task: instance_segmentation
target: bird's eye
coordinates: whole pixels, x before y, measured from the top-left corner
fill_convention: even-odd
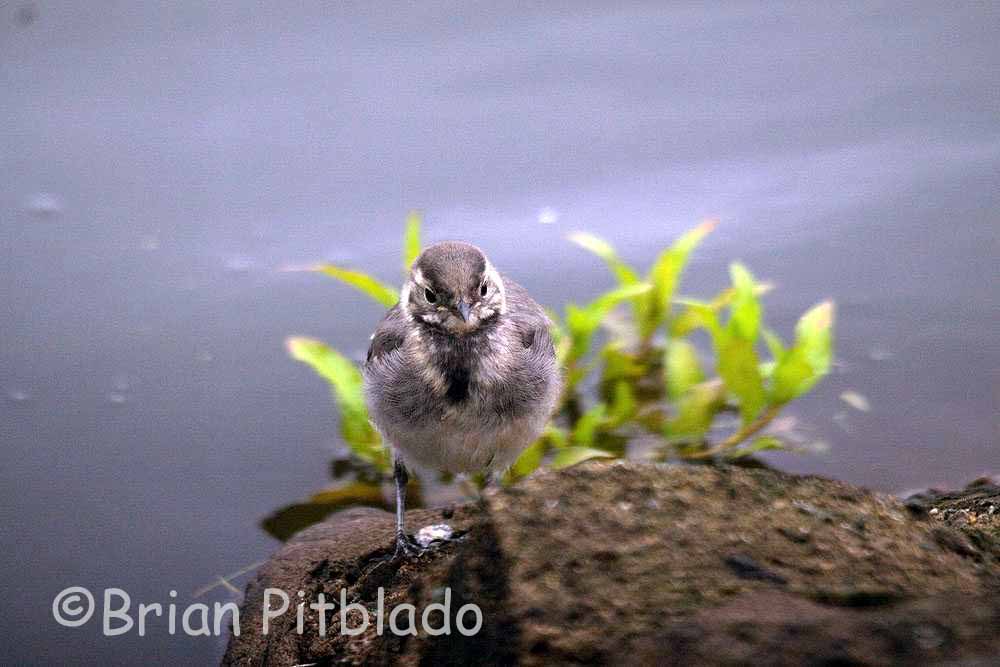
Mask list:
[[[480,289],[480,295],[484,297],[487,295],[488,291],[488,283],[485,281],[481,284]]]
[[[430,303],[436,303],[437,299],[437,295],[431,290],[425,287],[425,296],[426,300]]]

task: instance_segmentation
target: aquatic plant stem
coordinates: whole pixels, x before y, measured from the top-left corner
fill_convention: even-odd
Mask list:
[[[778,404],[769,407],[754,421],[744,426],[724,440],[718,444],[699,452],[685,455],[684,458],[693,459],[709,458],[734,448],[748,438],[754,435],[769,425],[780,412],[784,405]]]

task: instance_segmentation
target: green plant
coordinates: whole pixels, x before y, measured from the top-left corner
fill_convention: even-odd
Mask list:
[[[640,297],[650,291],[651,287],[648,283],[640,283],[636,282],[608,292],[582,307],[570,302],[565,307],[565,314],[562,320],[553,312],[549,311],[558,359],[565,372],[564,384],[567,391],[572,391],[576,386],[593,368],[594,363],[586,364],[582,363],[592,348],[594,336],[613,308],[623,301]]]
[[[340,435],[357,458],[382,470],[388,470],[389,464],[388,457],[377,432],[370,423],[363,395],[362,375],[356,365],[350,360],[320,341],[304,337],[289,337],[286,342],[289,354],[295,359],[309,365],[330,384],[335,402],[340,412]]]
[[[660,253],[644,275],[622,260],[608,242],[589,233],[575,232],[568,239],[602,259],[619,284],[583,306],[567,303],[561,316],[550,310],[553,337],[564,372],[564,393],[560,406],[544,433],[522,455],[507,474],[508,481],[528,475],[545,462],[558,469],[593,458],[627,456],[630,437],[640,432],[655,434],[661,444],[650,451],[655,458],[678,457],[684,459],[737,458],[765,450],[785,448],[779,438],[762,433],[788,403],[808,391],[829,371],[832,360],[834,308],[830,301],[820,303],[801,316],[789,345],[765,325],[761,296],[771,290],[739,262],[729,265],[730,286],[708,301],[676,297],[677,289],[690,255],[716,226],[710,221],[693,228]],[[365,469],[368,481],[384,479],[390,462],[376,431],[369,425],[359,370],[353,362],[319,341],[295,336],[286,342],[292,357],[307,364],[330,383],[341,417],[341,436],[350,449],[352,460]],[[365,273],[324,263],[313,269],[357,289],[386,308],[398,301],[398,291]],[[412,212],[407,219],[404,237],[403,271],[407,271],[421,249],[421,218]],[[630,303],[630,317],[604,336],[598,335],[617,305]],[[726,413],[739,416],[738,423],[726,436],[716,436],[718,417]],[[595,383],[585,381],[599,367]],[[704,335],[702,350],[696,342]]]
[[[661,252],[647,273],[646,282],[650,288],[633,297],[634,322],[640,337],[640,347],[648,348],[655,333],[669,316],[675,291],[690,254],[715,227],[715,221],[708,221],[685,233],[673,244]],[[617,279],[622,289],[640,282],[636,271],[620,259],[611,245],[602,239],[586,232],[577,232],[570,235],[569,239],[603,259]]]
[[[651,289],[633,299],[631,335],[610,339],[601,353],[604,363],[600,384],[602,396],[619,406],[618,419],[605,419],[598,427],[616,429],[629,421],[663,436],[664,446],[659,453],[694,459],[717,457],[736,458],[768,449],[785,448],[775,436],[759,436],[786,404],[810,390],[829,370],[832,360],[833,303],[828,301],[815,306],[800,318],[792,346],[787,348],[776,333],[764,327],[761,296],[771,290],[771,286],[757,281],[746,267],[739,263],[729,265],[731,286],[709,301],[675,298],[676,290],[690,254],[716,225],[708,221],[687,232],[659,255],[646,275]],[[610,244],[588,233],[575,233],[569,239],[604,260],[621,286],[638,284],[638,272],[619,258]],[[737,412],[741,425],[730,434],[712,443],[708,437],[720,413]],[[707,374],[697,348],[688,338],[700,330],[707,332],[715,361],[713,376]],[[762,339],[772,359],[762,362],[759,354]],[[642,394],[639,401],[626,400],[629,394]]]
[[[291,357],[308,365],[330,384],[335,402],[340,413],[341,436],[354,456],[362,462],[375,467],[379,471],[388,471],[390,463],[378,433],[371,425],[363,395],[363,384],[360,370],[354,362],[321,341],[300,336],[286,338],[286,347]],[[336,279],[358,290],[386,308],[394,307],[399,297],[399,291],[366,273],[325,263],[314,266],[312,270]],[[415,211],[408,214],[404,234],[403,274],[408,274],[410,266],[421,251],[421,216]]]

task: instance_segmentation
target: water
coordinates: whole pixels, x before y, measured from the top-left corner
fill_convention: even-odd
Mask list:
[[[429,240],[460,237],[477,243],[548,306],[589,298],[609,283],[603,266],[563,238],[577,228],[601,234],[638,265],[705,215],[723,221],[691,265],[684,292],[704,296],[723,285],[728,260],[740,259],[778,288],[767,297],[768,316],[786,336],[799,313],[826,296],[838,301],[839,370],[791,411],[795,428],[828,450],[776,459],[786,469],[819,473],[889,491],[962,481],[997,468],[998,305],[996,297],[1000,158],[1000,11],[988,4],[940,8],[887,3],[852,10],[783,5],[705,9],[637,3],[618,8],[546,3],[515,13],[448,3],[396,9],[178,4],[157,7],[52,2],[0,8],[0,387],[0,515],[6,540],[0,555],[6,654],[11,661],[214,660],[223,640],[152,635],[102,639],[96,627],[58,628],[51,616],[52,597],[65,586],[121,587],[137,602],[193,601],[192,593],[264,557],[278,545],[258,527],[268,513],[324,488],[338,441],[326,387],[283,351],[287,334],[318,336],[353,354],[362,354],[380,309],[325,278],[286,269],[324,258],[371,269],[388,281],[399,278],[399,232],[407,209],[424,208]],[[839,398],[846,391],[865,396],[871,411],[856,410]],[[228,600],[232,594],[218,585],[197,600]]]

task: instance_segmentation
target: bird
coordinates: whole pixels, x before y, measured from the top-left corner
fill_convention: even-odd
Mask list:
[[[466,242],[448,241],[426,247],[413,262],[397,303],[386,313],[372,335],[362,371],[365,398],[372,424],[392,449],[396,502],[395,558],[411,556],[421,551],[404,528],[405,493],[410,467],[459,474],[485,473],[488,479],[497,479],[542,432],[557,403],[562,383],[547,314],[525,289],[496,269],[481,249]]]

